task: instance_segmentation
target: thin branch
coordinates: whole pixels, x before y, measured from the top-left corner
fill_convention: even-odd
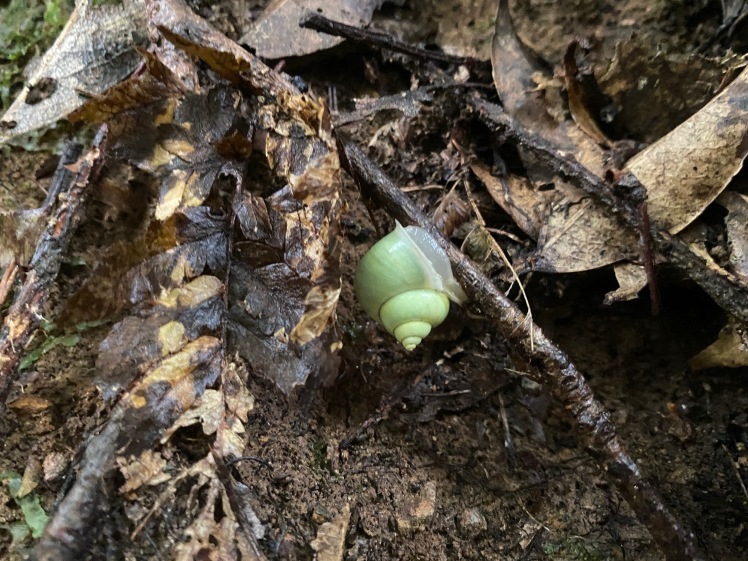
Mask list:
[[[547,386],[573,419],[574,430],[583,444],[602,466],[631,506],[641,522],[647,527],[669,561],[707,561],[697,545],[694,534],[679,521],[665,504],[653,486],[644,478],[637,465],[625,450],[609,414],[595,397],[585,379],[563,351],[553,344],[538,326],[527,321],[523,313],[497,289],[494,285],[462,252],[441,235],[437,228],[389,178],[353,143],[340,139],[342,165],[358,183],[364,194],[377,200],[395,218],[404,223],[416,224],[427,230],[448,255],[455,275],[472,301],[513,347],[515,354],[515,362],[528,365],[524,369],[530,378]]]
[[[355,42],[389,50],[414,57],[421,60],[431,60],[448,64],[465,65],[471,68],[479,68],[491,71],[488,62],[473,58],[451,55],[438,51],[432,51],[401,42],[386,34],[369,30],[362,29],[329,19],[315,12],[309,11],[299,22],[300,27],[311,29],[331,35],[342,37]]]
[[[56,200],[57,205],[47,223],[47,227],[40,237],[23,285],[9,310],[0,329],[0,413],[4,408],[5,401],[8,395],[16,368],[33,331],[38,327],[43,309],[70,242],[80,220],[78,211],[84,198],[89,180],[101,164],[101,157],[106,142],[107,128],[102,125],[90,151],[76,162],[81,147],[66,149],[55,174],[46,205],[51,209]],[[77,165],[77,171],[71,172],[68,167]]]

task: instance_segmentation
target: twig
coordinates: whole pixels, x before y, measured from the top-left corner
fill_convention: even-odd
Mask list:
[[[646,190],[632,173],[626,173],[616,182],[616,187],[633,194],[630,200],[617,196],[606,182],[588,170],[570,155],[560,153],[547,141],[529,130],[503,112],[501,108],[475,97],[471,102],[484,120],[506,138],[515,142],[531,152],[541,163],[556,171],[599,201],[620,221],[622,228],[628,228],[637,234],[641,231],[639,205],[644,199]],[[699,256],[693,253],[683,241],[658,228],[656,224],[651,224],[651,233],[655,248],[671,264],[677,268],[702,288],[718,305],[743,322],[748,323],[748,293],[735,276],[716,275]]]
[[[53,282],[57,276],[69,243],[80,221],[78,210],[84,197],[89,180],[101,164],[107,133],[107,127],[102,125],[89,152],[75,163],[75,159],[80,152],[80,148],[67,150],[58,167],[50,194],[54,194],[56,198],[48,197],[49,205],[56,199],[57,205],[38,243],[23,285],[8,312],[0,332],[0,412],[2,412],[18,362],[31,335],[38,325]],[[78,169],[73,173],[64,165],[75,165]]]
[[[572,417],[575,431],[583,444],[605,469],[633,509],[640,521],[647,527],[669,561],[706,561],[705,557],[696,544],[694,534],[679,522],[650,483],[642,475],[637,465],[626,451],[616,432],[616,428],[604,407],[595,397],[586,381],[564,352],[554,345],[537,325],[529,325],[523,313],[498,290],[458,248],[451,244],[412,202],[354,143],[340,139],[341,163],[358,183],[363,193],[378,200],[393,217],[404,223],[416,224],[427,230],[448,255],[455,275],[470,298],[506,339],[511,343],[516,355],[515,359],[528,365],[526,374],[532,379],[547,386]]]
[[[346,38],[352,41],[389,50],[424,60],[431,60],[448,64],[465,65],[471,68],[479,68],[490,72],[490,67],[487,62],[474,58],[451,55],[437,51],[428,50],[401,42],[386,34],[369,30],[362,29],[331,20],[317,13],[309,11],[299,22],[300,27],[316,30],[327,34]]]
[[[652,230],[646,200],[639,205],[639,244],[648,284],[650,295],[651,312],[653,316],[659,315],[661,307],[660,304],[659,285],[657,279],[655,265],[655,257],[653,247]]]

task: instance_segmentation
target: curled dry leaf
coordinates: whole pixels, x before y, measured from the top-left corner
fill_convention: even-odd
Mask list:
[[[307,12],[313,11],[333,20],[356,27],[363,27],[369,24],[375,11],[383,4],[383,0],[273,0],[268,5],[259,19],[253,23],[241,39],[241,43],[249,45],[260,57],[273,59],[310,54],[322,50],[330,48],[342,42],[342,38],[299,27],[299,22]]]
[[[84,105],[90,97],[101,94],[131,74],[139,63],[140,57],[135,49],[133,35],[144,26],[144,0],[126,0],[120,5],[107,5],[93,8],[90,0],[77,0],[76,6],[67,23],[53,45],[44,55],[34,69],[27,69],[28,77],[26,85],[0,120],[0,144],[14,137],[54,123]]]

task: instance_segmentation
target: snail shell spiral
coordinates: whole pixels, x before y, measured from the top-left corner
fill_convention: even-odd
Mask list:
[[[358,266],[354,281],[356,295],[364,310],[373,318],[381,323],[389,333],[393,334],[408,351],[413,350],[430,332],[432,328],[442,323],[449,313],[449,300],[462,304],[468,299],[453,276],[449,259],[433,238],[424,229],[414,226],[403,227],[397,222],[395,230],[376,243],[364,256]]]

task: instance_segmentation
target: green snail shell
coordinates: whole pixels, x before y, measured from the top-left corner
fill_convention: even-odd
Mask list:
[[[407,350],[413,350],[432,329],[444,321],[449,311],[449,300],[462,304],[468,299],[453,276],[447,255],[424,229],[414,226],[403,227],[397,222],[395,230],[380,240],[366,253],[359,264],[354,281],[356,295],[364,310],[373,318],[381,323],[389,333],[393,334]]]

